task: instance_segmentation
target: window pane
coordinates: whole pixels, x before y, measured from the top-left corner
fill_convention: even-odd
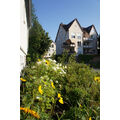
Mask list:
[[[81,45],[81,41],[79,41],[78,44],[79,48]]]
[[[75,38],[75,34],[73,33],[71,33],[71,38]]]
[[[78,39],[81,39],[81,36],[77,36]]]

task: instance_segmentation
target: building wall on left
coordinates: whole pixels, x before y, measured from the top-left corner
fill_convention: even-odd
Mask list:
[[[20,71],[25,67],[26,63],[26,58],[28,47],[28,41],[29,33],[28,35],[29,31],[28,29],[27,25],[28,27],[27,22],[27,18],[26,13],[25,0],[21,0],[20,7],[20,30],[21,28],[20,33],[20,37],[21,35],[20,42]]]

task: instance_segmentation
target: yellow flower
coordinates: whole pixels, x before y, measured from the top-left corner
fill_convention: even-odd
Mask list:
[[[59,94],[58,92],[58,98],[62,97],[61,96],[60,92]]]
[[[89,116],[89,120],[92,120],[91,116],[90,118]]]
[[[38,59],[37,61],[40,62],[42,60]]]
[[[19,79],[23,82],[26,82],[26,80],[22,78]]]
[[[46,60],[46,64],[49,65],[50,63],[50,62]]]
[[[24,108],[20,107],[20,110],[22,110],[26,113],[29,113],[35,117],[39,119],[40,117],[36,112],[27,108]]]
[[[82,107],[81,103],[80,106],[81,107]]]
[[[98,82],[100,82],[100,77],[95,77],[94,80]]]
[[[43,92],[41,88],[41,84],[38,89],[38,90],[42,96]]]
[[[24,110],[25,108],[20,107],[20,110]]]
[[[65,104],[63,102],[63,98],[61,97],[60,97],[59,101],[61,104]]]
[[[53,83],[54,82],[51,82],[51,86],[55,89],[55,87]]]

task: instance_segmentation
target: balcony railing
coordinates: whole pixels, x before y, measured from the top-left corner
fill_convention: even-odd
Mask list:
[[[92,48],[94,46],[88,45],[83,45],[84,48]]]
[[[75,47],[75,44],[71,44],[67,45],[62,45],[63,49],[65,47]]]
[[[85,38],[84,36],[83,40],[86,41],[90,41],[94,39],[90,38]]]
[[[75,44],[70,44],[71,47],[75,47]]]

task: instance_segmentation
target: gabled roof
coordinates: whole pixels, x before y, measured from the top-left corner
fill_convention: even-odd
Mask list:
[[[71,26],[75,20],[74,18],[74,20],[70,22],[70,23],[66,25],[67,24],[61,24],[62,27],[63,25],[63,27],[67,32],[68,30]]]
[[[86,37],[90,37],[90,32],[92,28],[92,26],[95,30],[97,34],[98,36],[98,34],[94,25],[92,25],[88,27],[81,27],[81,26],[77,19],[75,18],[74,20],[67,24],[64,24],[62,22],[59,26],[59,27],[56,37],[57,38],[60,27],[61,25],[67,33],[67,31],[68,31],[71,26],[74,22],[74,21],[78,21],[77,22],[83,33],[83,36]],[[56,43],[56,38],[55,41]]]
[[[89,34],[93,26],[92,24],[91,26],[87,27],[86,28],[82,27],[83,31],[87,32]]]
[[[75,20],[77,21],[82,31],[82,28],[79,23],[77,19],[75,19],[68,24],[67,25],[62,23],[59,25],[59,27],[56,37],[57,38],[59,32],[60,26],[62,26],[66,32],[67,32]],[[56,38],[55,41],[56,43]]]
[[[91,26],[84,28],[86,27],[82,27],[84,33],[88,33],[89,34],[92,28],[92,26],[95,30],[95,31],[97,34],[98,35],[97,31],[96,30],[94,25],[91,25]]]
[[[66,30],[64,31],[68,31],[71,26],[74,22],[75,21],[77,21],[78,24],[82,31],[82,26],[81,28],[80,24],[77,19],[76,18],[68,24],[67,25],[65,24],[61,24],[61,26]]]

